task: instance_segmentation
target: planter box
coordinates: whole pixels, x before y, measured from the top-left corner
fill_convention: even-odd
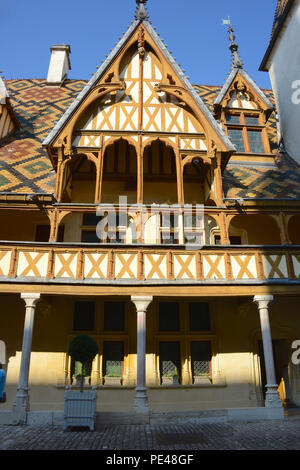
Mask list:
[[[179,385],[179,380],[178,376],[170,377],[166,377],[162,376],[162,385]]]
[[[73,384],[71,384],[75,387],[81,387],[81,378],[73,376]],[[84,387],[90,386],[90,377],[84,377],[84,379],[83,383]]]
[[[64,421],[63,430],[65,430],[69,427],[89,427],[92,432],[94,430],[95,420],[96,387],[93,387],[92,391],[72,391],[68,386],[65,394],[64,417]]]
[[[121,386],[122,384],[122,377],[104,377],[104,385],[109,386]]]
[[[208,376],[194,376],[194,385],[203,385],[205,384],[210,385],[212,383],[210,377]]]

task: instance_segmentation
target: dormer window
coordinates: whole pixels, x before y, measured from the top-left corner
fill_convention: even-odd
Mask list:
[[[226,114],[226,126],[227,132],[232,142],[236,147],[238,152],[255,153],[270,153],[269,144],[268,139],[264,135],[264,125],[262,122],[260,115],[249,115],[244,112],[240,112],[239,114]]]

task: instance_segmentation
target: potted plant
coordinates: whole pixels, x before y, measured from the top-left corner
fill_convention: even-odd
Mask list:
[[[106,365],[106,372],[104,378],[104,385],[117,386],[123,385],[122,384],[122,377],[121,364],[109,364],[109,360]]]
[[[79,369],[77,369],[76,378],[80,380],[80,391],[73,391],[71,387],[67,387],[65,395],[64,420],[64,431],[70,426],[81,426],[88,427],[94,431],[95,415],[96,387],[93,387],[91,391],[84,390],[84,381],[90,372],[92,362],[98,352],[98,347],[96,341],[89,335],[78,335],[69,344],[68,352],[75,364],[80,363]]]

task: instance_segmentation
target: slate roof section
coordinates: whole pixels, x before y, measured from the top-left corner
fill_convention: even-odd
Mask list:
[[[247,73],[244,69],[240,68],[233,68],[233,69],[228,77],[217,98],[214,104],[219,105],[222,101],[227,92],[235,78],[238,73],[240,73],[260,97],[268,107],[269,108],[273,110],[274,106],[254,81]]]
[[[18,131],[0,142],[0,192],[53,194],[55,183],[55,174],[46,151],[42,143],[53,127],[56,122],[86,85],[88,81],[82,80],[67,80],[62,88],[46,87],[46,80],[38,79],[31,80],[21,79],[6,81],[6,85],[14,111],[21,126]],[[284,159],[284,163],[280,168],[270,169],[257,166],[238,168],[229,164],[223,176],[225,192],[225,197],[254,197],[300,199],[300,167],[290,159]],[[212,113],[214,103],[221,90],[219,86],[193,85],[194,90]],[[277,134],[275,114],[273,113],[268,122],[268,131],[272,149],[277,150]],[[262,90],[273,105],[274,99],[271,91]]]
[[[101,66],[74,101],[51,131],[49,135],[44,139],[43,144],[46,146],[51,144],[60,131],[64,126],[83,100],[105,72],[108,67],[118,55],[126,43],[141,23],[143,24],[154,41],[163,53],[166,59],[171,65],[197,103],[207,120],[228,149],[229,150],[235,150],[234,146],[221,127],[207,108],[197,93],[196,93],[188,79],[169,51],[148,20],[143,20],[145,21],[135,20],[131,25],[118,43]]]

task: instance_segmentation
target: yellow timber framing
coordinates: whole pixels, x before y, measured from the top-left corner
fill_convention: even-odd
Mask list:
[[[222,205],[222,198],[223,194],[222,187],[221,172],[233,151],[227,148],[225,144],[206,118],[187,88],[165,57],[144,25],[140,24],[116,57],[79,105],[77,109],[55,139],[52,145],[46,148],[52,161],[56,161],[57,172],[56,193],[56,198],[60,201],[62,197],[64,170],[67,161],[73,158],[78,154],[84,155],[95,162],[97,170],[95,198],[95,202],[99,202],[101,197],[101,187],[102,161],[105,149],[113,140],[122,137],[135,147],[138,165],[138,181],[137,202],[142,203],[143,186],[142,175],[143,177],[142,158],[144,149],[158,138],[173,148],[176,158],[178,189],[178,200],[181,204],[184,199],[182,183],[184,165],[187,161],[196,156],[211,165],[215,166],[214,176],[216,180],[216,194],[210,198],[218,205]],[[133,140],[127,132],[119,131],[113,136],[111,131],[101,132],[102,144],[98,148],[81,149],[72,147],[73,139],[77,132],[76,124],[81,116],[85,113],[91,104],[107,94],[113,94],[120,90],[126,90],[126,84],[120,77],[120,65],[127,52],[135,46],[139,53],[140,82],[139,93],[140,97],[138,125],[140,129],[131,133],[139,138]],[[178,137],[181,132],[164,135],[160,132],[144,132],[143,127],[143,64],[145,42],[150,46],[160,61],[161,66],[162,78],[156,86],[156,92],[165,92],[179,100],[183,107],[190,109],[203,130],[195,135],[199,140],[204,134],[207,151],[193,150],[180,151],[178,141],[174,144],[168,137]],[[185,137],[192,138],[195,134],[185,134]],[[180,154],[182,161],[181,167],[178,163]],[[110,137],[104,144],[104,137]],[[189,157],[185,162],[182,157]],[[213,164],[215,159],[218,164]]]
[[[129,285],[124,286],[118,285],[82,285],[78,284],[74,285],[67,284],[36,284],[28,283],[24,284],[8,283],[0,283],[0,293],[12,294],[29,293],[41,293],[42,295],[93,296],[122,296],[143,295],[161,297],[167,297],[186,298],[193,297],[197,298],[210,297],[251,297],[255,295],[267,295],[296,296],[300,294],[300,285],[238,285],[225,285],[219,286],[204,284],[195,286],[187,285],[162,285],[158,286],[152,285],[145,285],[141,286]]]

